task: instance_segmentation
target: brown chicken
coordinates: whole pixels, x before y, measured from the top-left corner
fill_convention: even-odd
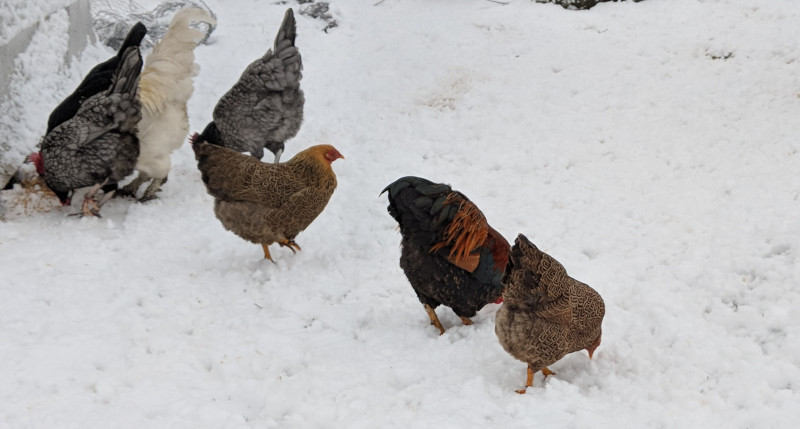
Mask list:
[[[555,374],[546,367],[559,360],[567,354],[584,349],[588,351],[590,359],[601,341],[601,325],[605,310],[603,300],[594,289],[568,276],[566,271],[560,263],[540,250],[521,233],[512,247],[508,264],[503,279],[505,290],[503,294],[504,304],[497,312],[495,331],[503,348],[514,357],[528,364],[526,388],[532,386],[534,372],[541,370],[545,376]],[[524,388],[516,393],[526,393]]]
[[[343,157],[332,145],[313,146],[299,153],[287,162],[276,164],[267,164],[229,148],[220,146],[214,135],[199,135],[195,133],[190,140],[208,193],[215,198],[214,211],[224,227],[246,240],[262,245],[265,258],[272,260],[268,247],[272,242],[288,247],[294,252],[301,249],[294,241],[297,234],[309,226],[325,208],[337,185],[336,177],[331,167],[332,162]]]

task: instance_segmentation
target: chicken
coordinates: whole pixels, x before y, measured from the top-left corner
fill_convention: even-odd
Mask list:
[[[196,133],[191,138],[192,147],[209,194],[215,198],[214,211],[224,227],[246,240],[262,245],[265,258],[273,261],[267,246],[274,243],[289,247],[293,252],[301,249],[294,240],[298,233],[307,228],[325,208],[337,185],[336,177],[331,167],[332,162],[343,157],[332,145],[313,146],[299,153],[285,163],[267,164],[231,149],[220,146],[216,136]]]
[[[46,133],[50,132],[57,126],[74,116],[83,102],[90,97],[108,89],[112,82],[113,77],[125,51],[129,47],[138,47],[148,31],[142,23],[137,22],[128,33],[121,47],[115,56],[93,67],[73,93],[61,102],[49,115]]]
[[[560,263],[540,250],[521,233],[514,243],[503,280],[506,289],[503,294],[504,304],[497,312],[495,330],[501,344],[506,351],[517,359],[527,363],[527,375],[526,388],[532,386],[533,374],[541,370],[545,376],[555,374],[548,367],[569,353],[586,349],[591,357],[601,341],[601,325],[605,311],[604,302],[598,293],[589,286],[570,277]],[[526,393],[523,388],[517,393]]]
[[[101,187],[115,184],[133,172],[139,150],[139,144],[135,133],[137,124],[141,118],[141,108],[137,94],[138,82],[142,64],[139,48],[134,46],[125,50],[115,71],[111,86],[106,90],[91,97],[83,102],[74,116],[56,127],[45,136],[41,144],[41,152],[33,158],[40,174],[64,205],[68,205],[75,189],[92,186],[84,198],[82,209],[83,215],[98,215],[101,206],[115,193],[111,189],[99,203],[94,197]]]
[[[209,123],[204,131],[205,136],[215,134],[222,145],[240,152],[248,152],[258,160],[263,157],[265,147],[275,154],[275,164],[279,162],[286,141],[296,135],[303,120],[304,95],[300,87],[302,64],[300,53],[295,46],[296,25],[292,9],[288,9],[275,40],[273,49],[268,50],[264,56],[250,64],[243,73],[237,83],[219,100],[213,112],[213,121]]]
[[[189,26],[194,22],[202,22],[215,26],[216,22],[205,10],[197,8],[186,8],[175,14],[164,37],[157,43],[146,59],[139,83],[139,94],[142,106],[142,118],[138,125],[137,135],[140,143],[140,151],[136,167],[139,174],[134,180],[120,190],[122,194],[135,196],[142,184],[151,181],[138,201],[147,201],[155,197],[161,186],[165,181],[170,170],[170,154],[184,142],[189,130],[187,103],[193,92],[193,84],[192,79],[197,70],[193,49],[206,34]]]
[[[503,287],[501,281],[508,256],[509,244],[496,230],[491,227],[478,207],[463,194],[453,190],[447,184],[438,184],[422,178],[409,176],[401,178],[386,187],[382,193],[388,191],[389,205],[388,212],[398,222],[402,236],[400,264],[434,326],[443,334],[445,330],[434,310],[441,304],[451,307],[466,325],[472,324],[470,318],[488,303],[499,302]]]

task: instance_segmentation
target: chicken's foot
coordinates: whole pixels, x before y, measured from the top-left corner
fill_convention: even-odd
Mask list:
[[[107,192],[99,202],[96,199],[96,195],[99,190],[108,183],[108,178],[104,182],[94,185],[84,196],[81,212],[72,214],[79,216],[95,216],[100,218],[99,212],[102,205],[106,202],[113,196],[115,192],[114,190]]]
[[[140,172],[139,175],[128,184],[119,190],[119,196],[131,197],[136,198],[136,195],[141,185],[148,181],[151,178],[147,176]]]
[[[424,304],[425,309],[430,319],[432,324],[439,329],[441,335],[445,333],[445,329],[443,327],[436,314],[434,309],[428,304]]]
[[[126,186],[119,190],[119,195],[128,196],[135,198],[140,187],[145,183],[150,182],[150,183],[145,189],[141,198],[136,198],[140,202],[145,202],[156,198],[156,193],[161,190],[161,185],[166,182],[166,178],[154,178],[140,172],[138,176]]]
[[[473,323],[470,318],[466,317],[461,317],[460,315],[460,319],[461,319],[463,324],[466,325],[472,325]]]
[[[516,390],[516,393],[521,394],[525,394],[527,389],[527,387],[531,387],[533,382],[533,378],[534,372],[531,366],[529,365],[528,364],[527,371],[527,377],[526,381],[525,388],[518,390]]]
[[[156,198],[156,193],[161,190],[161,186],[164,182],[164,179],[158,178],[153,178],[152,181],[145,190],[141,198],[138,199],[139,202],[145,202]]]
[[[107,192],[99,202],[95,202],[94,207],[91,212],[92,212],[92,215],[97,216],[95,217],[101,218],[99,211],[102,206],[115,195],[116,191],[117,190],[112,190],[108,192]],[[93,201],[95,201],[94,198]]]
[[[289,247],[292,252],[295,253],[301,250],[300,246],[295,243],[294,240],[284,239],[285,240],[278,241],[278,244],[283,247]]]
[[[269,260],[275,263],[270,254],[268,247],[268,245],[262,243],[262,247],[264,252],[264,258]]]

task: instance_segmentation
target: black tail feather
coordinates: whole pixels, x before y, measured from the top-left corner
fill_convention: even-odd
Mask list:
[[[117,59],[122,59],[124,53],[127,48],[134,46],[139,47],[143,39],[147,33],[147,28],[141,22],[137,22],[129,31],[124,41],[117,54]]]

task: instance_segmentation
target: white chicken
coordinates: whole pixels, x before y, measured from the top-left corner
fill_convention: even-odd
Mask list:
[[[180,146],[188,135],[189,125],[186,105],[194,90],[192,79],[197,73],[198,67],[194,62],[194,49],[205,34],[190,25],[194,23],[204,22],[214,26],[216,22],[207,11],[197,8],[186,8],[175,14],[164,36],[155,46],[147,58],[140,78],[139,91],[142,107],[142,118],[138,125],[137,133],[140,143],[140,152],[136,166],[139,175],[121,190],[122,194],[135,196],[143,184],[152,181],[143,192],[138,201],[146,201],[154,198],[162,185],[166,180],[171,167],[170,154]]]

